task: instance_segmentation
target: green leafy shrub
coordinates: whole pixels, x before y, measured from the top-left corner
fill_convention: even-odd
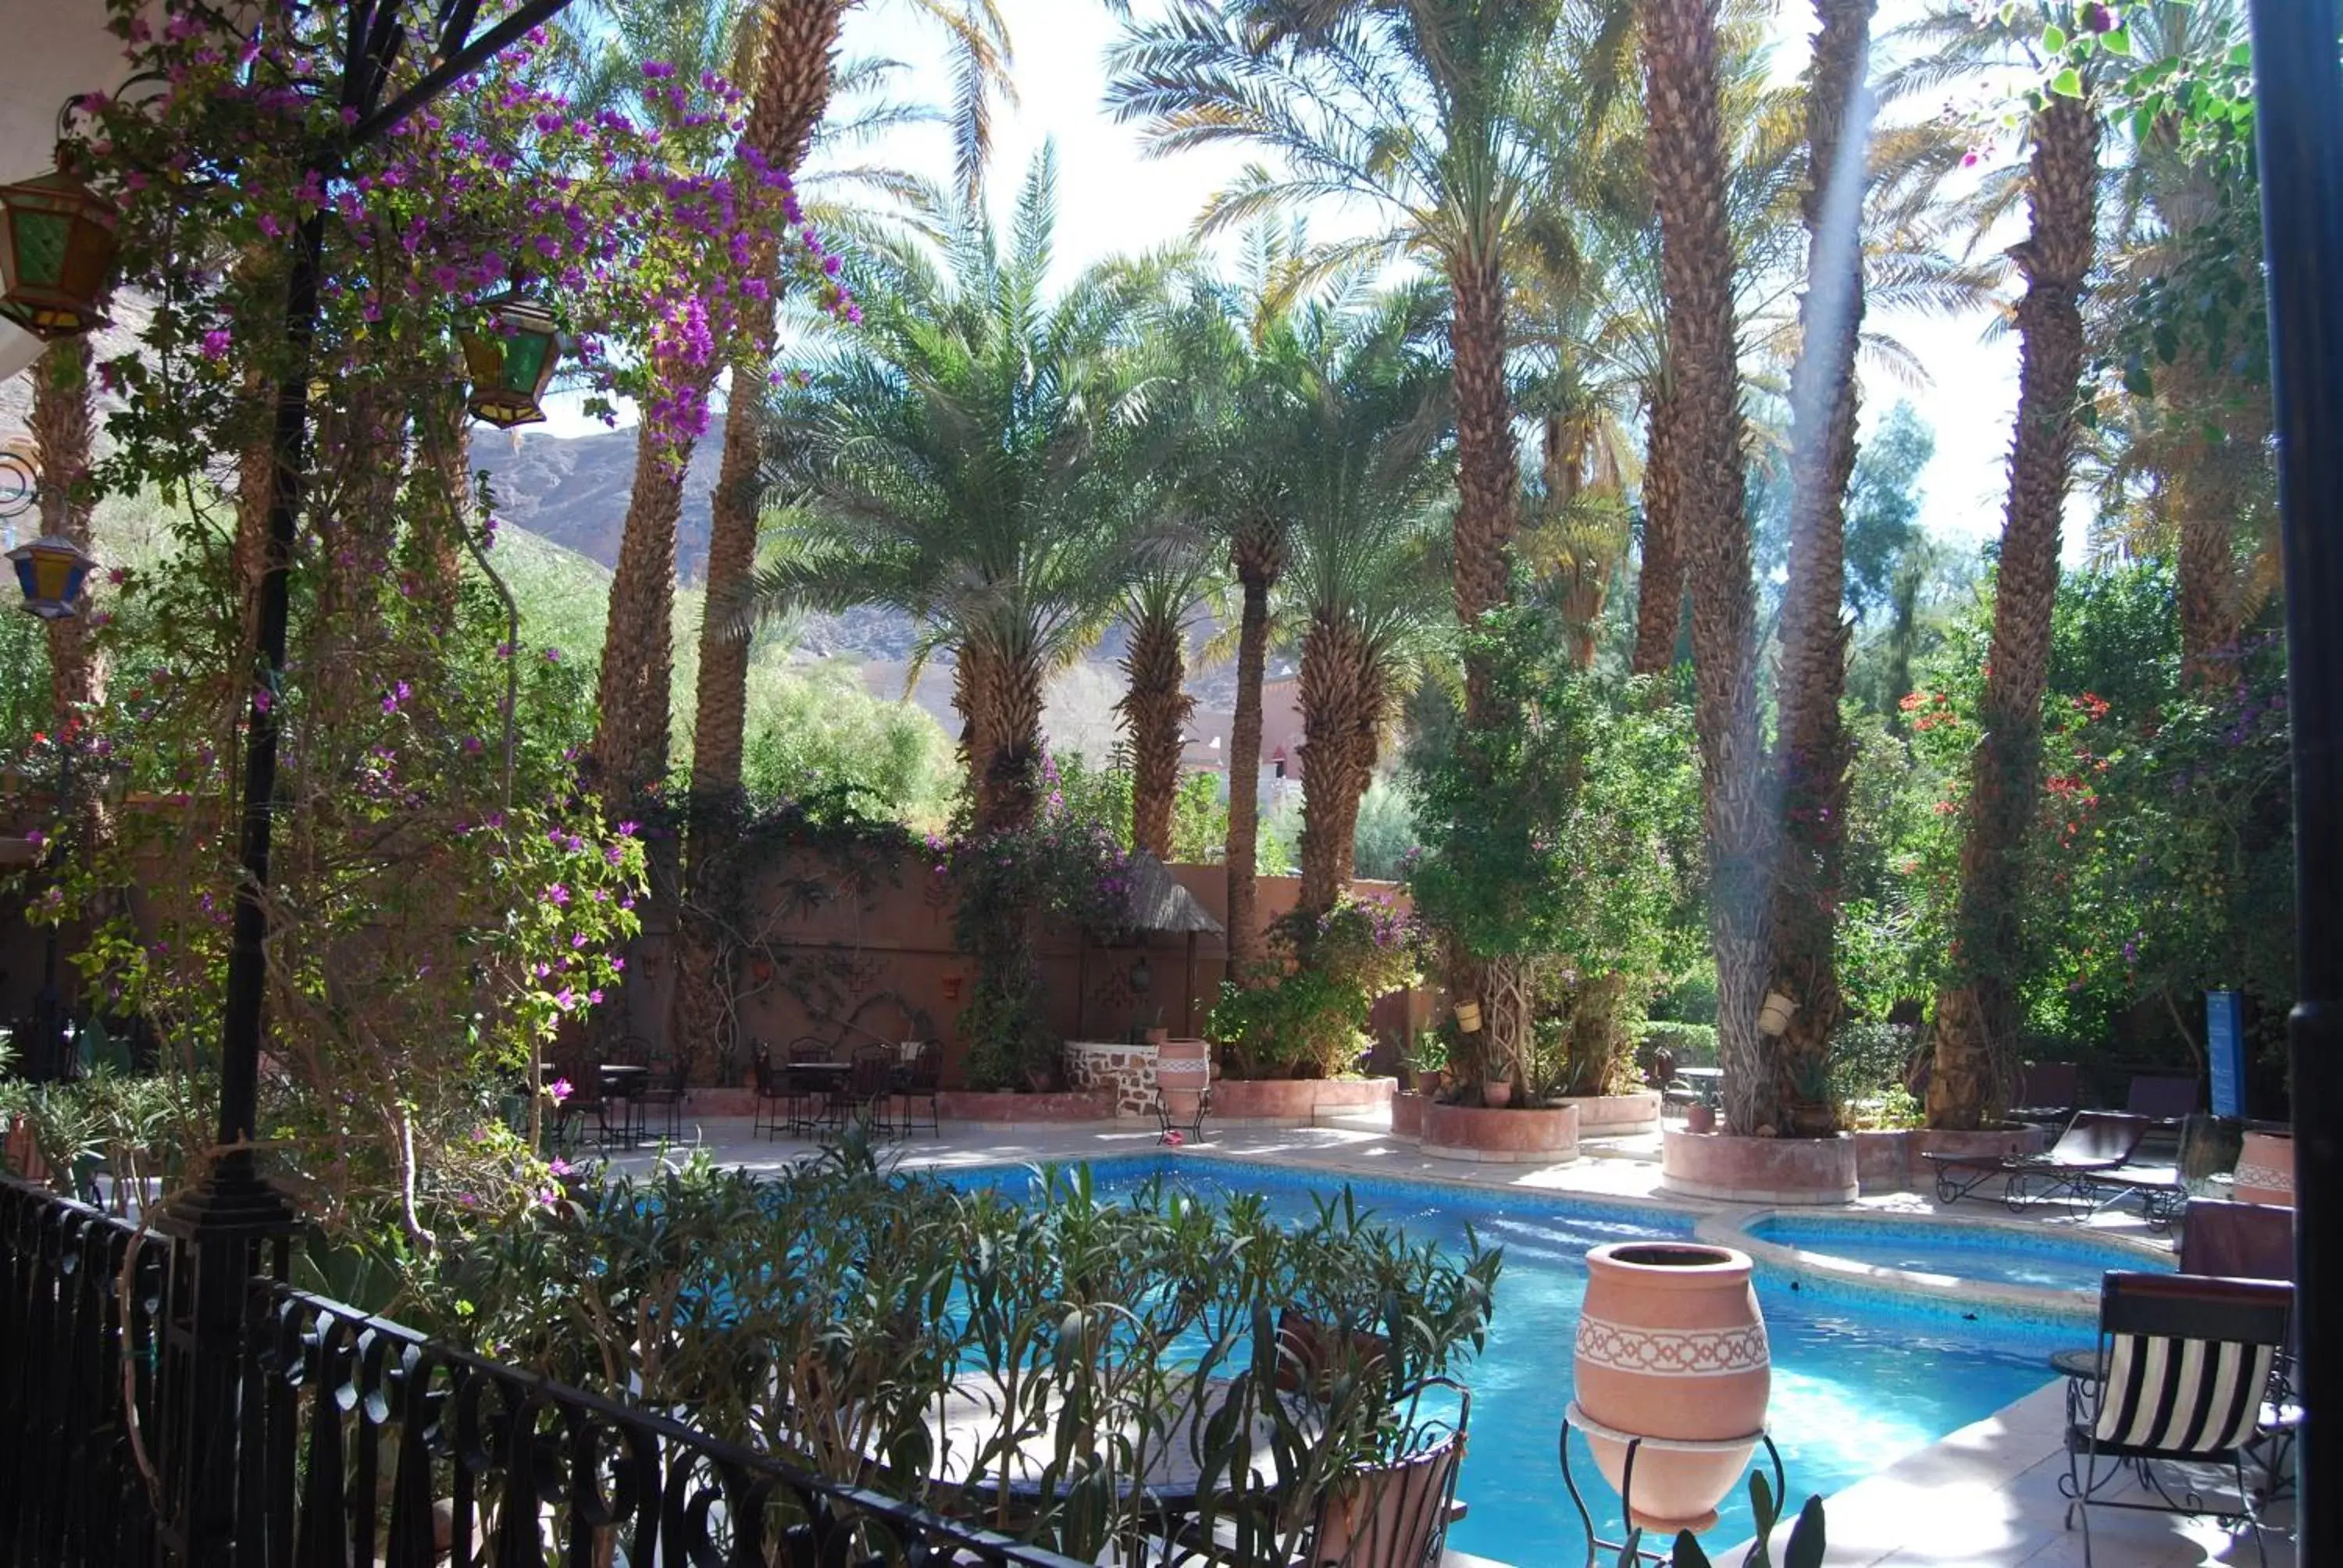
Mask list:
[[[1207,1036],[1221,1046],[1223,1073],[1234,1079],[1330,1077],[1354,1072],[1373,1043],[1365,1028],[1373,1003],[1381,996],[1413,984],[1417,975],[1416,930],[1407,915],[1388,901],[1344,897],[1322,918],[1297,911],[1272,926],[1270,972],[1251,989],[1227,981],[1205,1024]]]
[[[1663,1050],[1670,1051],[1677,1067],[1713,1067],[1717,1065],[1718,1034],[1715,1025],[1690,1023],[1669,1020],[1654,1020],[1644,1022],[1639,1033],[1635,1057],[1640,1070],[1648,1072],[1657,1051]]]

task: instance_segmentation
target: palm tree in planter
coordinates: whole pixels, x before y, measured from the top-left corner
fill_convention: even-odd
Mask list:
[[[1006,251],[980,209],[958,214],[940,265],[914,244],[880,244],[858,263],[857,293],[867,301],[862,327],[819,352],[802,380],[775,397],[766,435],[770,488],[800,503],[783,514],[751,600],[764,613],[882,605],[909,614],[920,627],[920,653],[952,656],[973,842],[1032,829],[1037,817],[1043,693],[1048,678],[1090,645],[1111,616],[1141,550],[1118,521],[1130,514],[1122,457],[1151,385],[1135,327],[1160,280],[1150,267],[1116,265],[1089,270],[1053,299],[1046,290],[1056,212],[1055,156],[1046,146],[1027,175]],[[1004,940],[977,951],[979,996],[1021,998],[1031,990],[1026,944]],[[998,928],[1020,935],[1027,920],[1012,910]]]

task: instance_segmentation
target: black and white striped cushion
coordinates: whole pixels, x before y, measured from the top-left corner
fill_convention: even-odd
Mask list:
[[[2112,1335],[2108,1374],[2095,1431],[2098,1442],[2170,1453],[2219,1453],[2243,1446],[2254,1434],[2275,1359],[2275,1346],[2134,1334]]]

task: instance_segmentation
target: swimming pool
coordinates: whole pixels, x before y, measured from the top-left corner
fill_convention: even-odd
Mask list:
[[[1471,1511],[1449,1535],[1455,1548],[1530,1568],[1584,1561],[1584,1534],[1561,1481],[1555,1446],[1561,1415],[1572,1393],[1571,1356],[1585,1284],[1584,1251],[1609,1241],[1691,1237],[1694,1219],[1668,1211],[1384,1180],[1348,1180],[1360,1201],[1416,1239],[1461,1247],[1467,1225],[1506,1252],[1488,1348],[1463,1374],[1474,1395],[1470,1441],[1458,1493]],[[1773,1352],[1770,1425],[1785,1463],[1791,1497],[1831,1493],[2048,1382],[2047,1352],[2077,1342],[2077,1332],[1977,1307],[1972,1312],[1798,1292],[1759,1272],[1758,1288]],[[1313,1195],[1338,1190],[1344,1179],[1231,1160],[1172,1156],[1097,1161],[1090,1166],[1102,1193],[1127,1191],[1158,1173],[1206,1199],[1257,1191],[1281,1217],[1308,1217]],[[1745,1492],[1735,1492],[1707,1543],[1720,1549],[1745,1538],[1752,1529]],[[1616,1504],[1579,1452],[1573,1458],[1602,1530],[1616,1533]],[[1021,1169],[996,1167],[950,1173],[954,1184],[1016,1189],[1028,1179]]]
[[[2169,1271],[2174,1265],[2168,1253],[2150,1253],[2113,1241],[2071,1231],[1891,1220],[1852,1220],[1824,1215],[1774,1214],[1748,1225],[1746,1234],[1755,1239],[1870,1265],[1958,1279],[2086,1292],[2095,1303],[2104,1272],[2112,1270]]]

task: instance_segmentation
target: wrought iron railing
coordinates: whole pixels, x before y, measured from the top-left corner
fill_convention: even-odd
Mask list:
[[[669,1418],[502,1366],[264,1275],[252,1279],[245,1331],[232,1352],[240,1370],[234,1454],[177,1452],[178,1434],[222,1430],[186,1406],[193,1342],[191,1247],[12,1180],[0,1187],[0,1565],[107,1568],[171,1560],[304,1568],[381,1563],[387,1568],[853,1568],[941,1564],[1074,1568],[1070,1559],[707,1436]],[[193,1545],[180,1528],[189,1488],[226,1484],[234,1489],[234,1529],[226,1539]]]

